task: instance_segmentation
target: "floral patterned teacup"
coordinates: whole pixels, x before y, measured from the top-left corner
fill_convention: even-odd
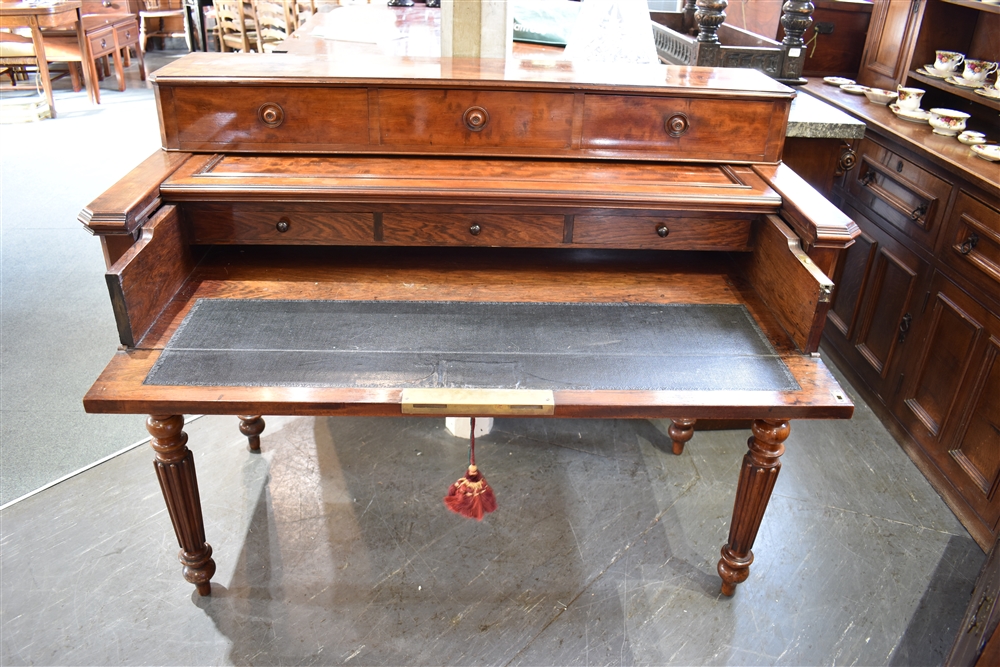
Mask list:
[[[960,53],[952,51],[938,50],[936,54],[934,65],[935,69],[941,72],[954,72],[962,63],[965,57]]]
[[[969,59],[965,61],[965,67],[962,75],[964,79],[968,80],[981,82],[985,80],[987,76],[998,68],[998,63],[990,61]]]
[[[924,89],[903,87],[901,85],[897,87],[898,96],[897,103],[900,108],[910,110],[920,109],[921,99],[925,93]]]

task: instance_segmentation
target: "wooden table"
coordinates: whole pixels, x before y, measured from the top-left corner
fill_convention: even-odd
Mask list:
[[[748,576],[755,538],[776,478],[791,418],[849,418],[854,407],[816,353],[833,286],[828,277],[858,232],[854,224],[779,161],[793,92],[756,72],[661,66],[605,67],[556,61],[225,54],[191,54],[154,74],[164,147],[81,213],[81,222],[102,240],[122,347],[84,399],[87,412],[147,413],[156,469],[179,543],[185,578],[207,595],[215,566],[205,535],[194,463],[183,428],[183,413],[237,414],[252,450],[259,449],[264,414],[393,416],[431,413],[464,416],[503,414],[584,418],[671,418],[675,453],[682,453],[697,419],[753,419],[752,435],[741,467],[729,537],[717,567],[727,596]],[[509,340],[461,321],[435,335],[435,349],[406,350],[408,309],[456,307],[465,312],[485,303],[500,308],[535,308]],[[580,308],[629,306],[638,311],[679,314],[644,334],[654,361],[611,346],[635,342],[631,336],[577,340],[591,322]],[[367,305],[400,309],[361,320],[361,330],[402,333],[372,342],[315,322],[343,323],[331,310]],[[600,371],[619,371],[625,358],[637,371],[595,381],[588,374],[551,381],[540,367],[577,371],[577,363],[559,364],[572,347],[576,360]],[[736,331],[719,319],[690,315],[718,309],[743,317],[754,352],[735,350]],[[510,360],[514,347],[525,359],[501,364],[450,352],[474,337],[490,355]],[[242,321],[224,326],[201,315],[219,306]],[[432,373],[396,362],[413,354],[429,356]],[[198,344],[177,338],[206,326],[216,332]],[[316,309],[316,318],[286,317],[274,308]],[[352,352],[347,373],[327,361]],[[692,322],[687,335],[665,333],[680,322]],[[759,362],[771,371],[736,371]],[[243,305],[265,313],[246,320]],[[494,380],[497,368],[511,377]]]
[[[16,28],[27,27],[31,29],[33,47],[37,60],[39,74],[52,117],[56,118],[56,114],[50,76],[45,54],[44,40],[41,32],[41,28],[64,28],[70,25],[76,33],[79,42],[81,54],[88,54],[89,48],[81,19],[81,0],[64,0],[49,4],[34,4],[26,2],[0,2],[0,28]],[[82,66],[88,96],[91,102],[97,103],[96,90],[97,74],[93,59],[84,56]]]

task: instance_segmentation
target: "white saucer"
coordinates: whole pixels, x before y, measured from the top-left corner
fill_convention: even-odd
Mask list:
[[[993,88],[979,88],[972,91],[977,94],[990,99],[1000,99],[1000,90]]]
[[[950,76],[944,80],[948,83],[962,87],[975,89],[983,87],[985,85],[985,81],[976,81],[967,79],[963,77]]]
[[[838,86],[854,84],[856,82],[853,80],[848,78],[832,76],[823,77],[823,81],[827,84],[835,86]]]
[[[892,112],[901,119],[913,122],[926,124],[929,120],[931,113],[923,109],[914,109],[916,110],[903,109],[896,104],[890,104],[889,107]]]
[[[1000,145],[994,144],[986,144],[982,145],[974,145],[969,148],[974,154],[983,159],[994,162],[1000,161]]]
[[[853,94],[860,95],[864,95],[869,88],[866,86],[854,84],[846,84],[840,86],[840,89],[848,93]]]
[[[935,78],[944,79],[952,76],[956,73],[954,71],[946,72],[941,72],[935,68],[933,64],[929,64],[915,70],[919,73]]]

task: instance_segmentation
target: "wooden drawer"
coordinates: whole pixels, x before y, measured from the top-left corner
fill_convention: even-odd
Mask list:
[[[996,298],[1000,299],[1000,210],[963,191],[959,191],[948,227],[948,244],[943,253],[946,262],[961,274],[981,287]]]
[[[783,143],[788,106],[768,101],[743,101],[738,106],[724,100],[669,98],[654,98],[639,96],[591,95],[585,97],[582,138],[582,148],[605,152],[610,156],[636,152],[690,159],[740,161],[772,161],[778,159]]]
[[[82,0],[81,14],[87,15],[98,14],[129,14],[136,15],[138,11],[138,5],[136,0]]]
[[[862,143],[858,169],[852,172],[853,176],[848,180],[848,189],[855,198],[876,214],[928,249],[933,250],[952,189],[952,184],[918,165],[908,159],[866,138]]]
[[[569,149],[571,145],[574,96],[570,94],[463,90],[405,90],[383,89],[378,91],[381,144],[388,146],[412,146],[445,148],[496,147],[554,149]]]
[[[207,204],[187,207],[185,213],[191,232],[191,242],[197,244],[278,244],[339,245],[372,244],[374,240],[374,214],[365,212],[347,213],[335,210],[334,206],[314,205],[262,204]]]
[[[115,39],[114,28],[111,24],[98,30],[87,32],[87,39],[90,44],[90,49],[92,56],[96,58],[115,52]]]
[[[224,95],[220,88],[190,86],[159,89],[158,104],[167,148],[180,148],[184,150],[286,150],[309,151],[368,147],[368,94],[364,88],[335,88],[260,86],[249,85],[226,88]]]
[[[448,213],[384,213],[382,230],[384,243],[391,245],[446,245],[532,247],[563,245],[565,216],[559,215],[452,214]]]
[[[657,216],[593,215],[576,215],[573,224],[572,240],[574,245],[626,248],[650,248],[684,250],[748,250],[751,220],[730,216],[711,219]]]
[[[134,19],[115,22],[115,30],[118,48],[120,48],[131,45],[137,45],[139,40],[139,31],[138,22]]]

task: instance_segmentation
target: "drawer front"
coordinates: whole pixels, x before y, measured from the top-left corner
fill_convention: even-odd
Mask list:
[[[380,137],[382,145],[390,147],[404,146],[463,149],[481,147],[501,147],[517,149],[570,149],[572,138],[573,94],[454,90],[404,90],[382,89],[378,91]]]
[[[128,0],[82,0],[81,13],[85,15],[98,14],[137,14],[137,4]]]
[[[390,245],[413,245],[417,246],[434,245],[488,246],[525,247],[554,246],[563,244],[565,216],[559,215],[529,215],[418,213],[385,213],[383,217],[383,241]]]
[[[272,205],[255,205],[251,207],[241,204],[212,204],[186,208],[186,217],[190,225],[193,244],[258,244],[361,245],[374,243],[374,215],[370,213],[343,213],[322,206]]]
[[[95,57],[99,57],[114,52],[115,48],[115,39],[113,26],[108,26],[92,33],[88,33],[87,38],[90,44],[91,54]]]
[[[115,28],[117,41],[119,48],[138,44],[139,31],[137,22],[133,19],[126,22],[120,22],[116,23]]]
[[[952,184],[909,160],[870,140],[864,140],[858,168],[849,182],[849,190],[851,194],[875,213],[929,250],[933,250],[952,189]]]
[[[577,215],[574,220],[572,238],[574,245],[625,248],[650,248],[684,250],[748,250],[751,221],[730,216],[716,219],[650,216],[600,215]]]
[[[946,262],[972,281],[980,286],[988,293],[1000,299],[1000,210],[976,198],[964,191],[960,190],[948,226],[948,243],[944,253]]]
[[[703,160],[774,161],[778,159],[784,139],[784,121],[787,117],[787,103],[764,101],[745,101],[735,105],[731,101],[630,96],[587,95],[585,99],[582,140],[582,148],[605,152],[609,155],[635,151],[655,154],[659,157],[697,158]]]
[[[183,150],[316,150],[358,147],[368,148],[368,94],[364,88],[302,88],[252,86],[214,87],[183,86],[160,89],[159,104],[168,147]]]

